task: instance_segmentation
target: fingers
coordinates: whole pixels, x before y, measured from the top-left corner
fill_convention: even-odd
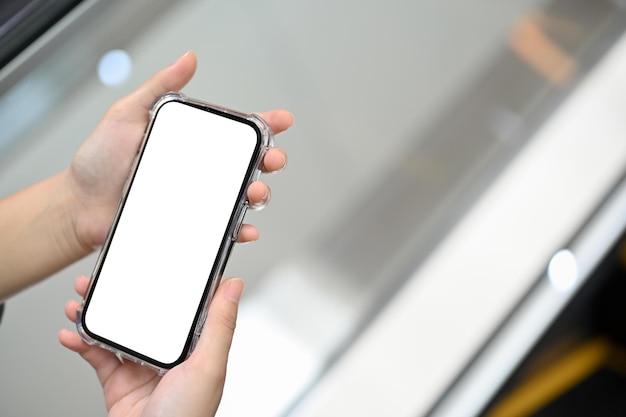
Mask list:
[[[89,347],[76,332],[64,329],[62,329],[58,335],[60,343],[69,349],[79,353],[84,353]],[[65,315],[71,322],[75,323],[77,311],[81,304],[79,301],[71,300],[65,304]],[[76,292],[82,297],[85,295],[90,279],[84,276],[79,276],[75,281],[74,287]]]
[[[74,286],[74,288],[76,292],[80,297],[84,297],[87,291],[89,284],[90,279],[87,277],[83,276],[79,276],[75,281]]]
[[[58,332],[58,339],[62,345],[72,351],[80,354],[96,371],[101,382],[102,383],[113,370],[120,366],[120,363],[113,354],[97,347],[86,343],[77,332],[63,329]],[[75,322],[78,309],[82,303],[72,300],[66,303],[65,310],[65,314],[70,321]],[[74,287],[79,296],[84,297],[89,284],[89,277],[81,276],[76,279]]]
[[[253,210],[259,210],[265,207],[269,202],[271,198],[271,191],[267,185],[260,181],[255,181],[248,187],[247,194],[249,208]],[[238,243],[245,243],[258,240],[260,235],[258,230],[255,226],[248,224],[244,224],[239,232],[237,240]]]
[[[267,185],[260,181],[255,181],[248,187],[247,194],[249,209],[256,210],[264,208],[269,202],[271,198],[271,191]]]
[[[244,281],[235,277],[222,282],[216,292],[210,305],[205,326],[197,346],[189,360],[201,369],[207,374],[219,379],[223,379],[229,352],[236,324],[239,300],[243,291]]]
[[[77,353],[82,354],[86,353],[90,348],[90,346],[86,344],[78,334],[78,333],[65,329],[61,329],[58,334],[58,338],[61,344],[65,347]]]
[[[260,235],[259,231],[255,226],[248,224],[243,224],[237,239],[237,243],[246,243],[255,241],[259,239]]]
[[[259,114],[269,126],[274,134],[278,134],[286,130],[292,125],[294,120],[293,116],[290,112],[283,110],[276,110]],[[287,154],[283,149],[277,148],[271,148],[264,157],[262,165],[262,172],[269,173],[278,172],[284,169],[287,163]]]
[[[261,113],[257,113],[269,126],[274,134],[278,134],[286,130],[293,124],[294,120],[293,116],[290,112],[280,109],[282,110],[275,110]]]
[[[287,153],[283,149],[277,148],[271,148],[265,155],[263,159],[262,167],[262,171],[266,173],[274,173],[282,171],[286,167],[287,163]]]
[[[65,315],[71,322],[75,323],[77,311],[81,304],[79,301],[71,300],[66,303],[65,308]],[[75,351],[77,351],[71,347],[66,345],[63,341],[66,341],[72,345],[70,346],[77,346],[77,343],[71,343],[77,340],[83,340],[76,333],[68,330],[61,330],[64,334],[63,339],[61,337],[61,332],[59,335],[59,339],[63,345]],[[85,295],[89,284],[89,278],[83,276],[79,276],[75,281],[74,288],[78,295],[82,297]],[[71,337],[64,333],[73,333],[79,338]]]
[[[61,329],[58,334],[58,338],[61,344],[68,349],[81,355],[85,361],[93,367],[97,374],[102,385],[111,373],[121,365],[118,359],[112,353],[98,347],[89,345],[82,339],[78,333],[65,329]]]
[[[73,300],[66,302],[65,309],[65,314],[68,319],[72,322],[76,322],[76,314],[80,304],[79,302]]]
[[[59,340],[63,346],[75,352],[82,354],[89,350],[89,347],[76,332],[65,329],[62,329],[58,335]],[[65,304],[65,315],[71,322],[75,322],[77,311],[80,306],[79,301],[71,300]],[[76,291],[84,293],[86,291],[86,287],[85,283],[88,284],[88,279],[84,277],[79,277],[75,282]]]
[[[82,354],[86,352],[89,348],[89,347],[76,332],[65,329],[61,329],[58,334],[58,339],[63,346],[75,352]],[[77,311],[80,306],[79,301],[71,300],[65,304],[65,315],[71,322],[75,322]],[[88,277],[80,276],[75,280],[74,287],[75,290],[82,298],[86,292],[89,282]]]
[[[86,353],[90,348],[90,346],[84,342],[77,332],[72,331],[65,329],[59,330],[58,336],[59,340],[63,346],[75,352],[82,354]],[[71,322],[76,322],[76,314],[80,304],[79,302],[73,300],[66,302],[65,311],[66,316]],[[84,277],[82,277],[76,280],[77,284]]]

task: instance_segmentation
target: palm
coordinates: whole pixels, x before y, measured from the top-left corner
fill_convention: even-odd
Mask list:
[[[74,221],[80,241],[88,248],[98,247],[103,243],[122,192],[123,187],[142,139],[144,130],[149,118],[149,107],[134,106],[126,98],[115,103],[103,120],[81,147],[75,155],[69,170],[68,187],[79,209],[74,215]],[[291,124],[292,119],[289,113],[280,110],[263,114],[274,133],[280,133]],[[264,172],[272,172],[282,169],[286,162],[285,156],[280,149],[271,149],[265,156],[262,167]],[[262,207],[267,201],[269,191],[266,185],[260,182],[252,184],[248,191],[249,205]],[[240,234],[239,241],[256,240],[256,231],[251,232],[251,227],[247,226]]]
[[[132,163],[142,137],[143,127],[147,123],[148,111],[137,114],[135,121],[106,119],[81,147],[74,157],[70,169],[69,185],[73,195],[81,209],[76,218],[76,223],[79,235],[84,237],[89,246],[98,246],[103,242]]]
[[[163,378],[154,371],[131,361],[121,362],[113,353],[92,345],[87,345],[76,332],[63,331],[58,335],[63,345],[78,353],[95,369],[103,389],[106,407],[110,417],[149,416],[172,416],[183,415],[187,417],[212,415],[216,412],[221,397],[226,370],[226,360],[236,321],[236,306],[224,298],[222,284],[216,294],[217,302],[211,303],[206,329],[207,335],[203,334],[194,352],[188,359],[171,370]],[[80,303],[71,300],[66,306],[66,316],[74,322]],[[85,277],[80,277],[76,282],[75,289],[80,296],[84,296],[90,281]],[[216,313],[212,309],[222,310]]]
[[[237,305],[243,286],[241,280],[228,280],[220,285],[210,307],[206,326],[192,356],[162,377],[150,369],[131,362],[121,363],[115,355],[98,347],[87,345],[75,331],[63,330],[59,333],[59,339],[64,346],[80,354],[96,371],[103,389],[109,416],[205,416],[214,414],[221,398],[226,369],[226,362],[236,321]],[[149,109],[157,96],[168,91],[178,91],[190,80],[195,70],[195,55],[187,53],[171,66],[162,70],[132,94],[117,102],[77,153],[68,172],[66,185],[75,201],[77,209],[72,213],[77,236],[84,246],[91,248],[103,242],[149,117]],[[279,110],[261,114],[275,135],[285,130],[294,122],[290,113]],[[287,155],[280,149],[272,148],[265,155],[262,166],[263,172],[274,172],[284,168]],[[251,184],[248,190],[248,199],[251,207],[262,207],[269,201],[270,191],[261,181]],[[253,225],[244,225],[240,232],[238,242],[252,241],[258,238],[258,232]],[[66,307],[66,316],[74,322],[80,303],[71,300]],[[85,276],[76,282],[76,292],[84,298],[89,281]]]
[[[162,378],[153,371],[145,367],[140,366],[132,362],[121,363],[113,354],[95,347],[90,347],[88,352],[84,354],[85,358],[92,354],[92,360],[101,361],[102,365],[97,371],[98,377],[103,388],[106,406],[110,416],[140,416],[143,408],[148,401],[153,391]]]
[[[210,416],[216,411],[222,392],[221,386],[213,386],[203,391],[207,384],[198,378],[196,374],[187,370],[188,365],[184,363],[173,369],[162,377],[151,370],[131,362],[122,364],[111,354],[111,360],[117,362],[116,367],[102,384],[109,417],[151,416],[160,415],[175,415],[183,410],[188,405],[187,415],[191,416],[199,407]],[[199,404],[203,399],[207,404]]]
[[[181,398],[188,397],[190,410],[198,408],[198,397],[205,399],[211,405],[207,406],[214,412],[221,396],[221,387],[215,387],[207,392],[193,392],[193,388],[200,389],[206,385],[198,381],[189,381],[198,376],[187,370],[190,364],[184,363],[173,369],[162,377],[152,370],[129,361],[122,363],[111,353],[94,346],[89,346],[82,354],[95,368],[103,390],[109,417],[124,417],[148,415],[170,414],[167,410],[174,409],[181,412]],[[207,410],[206,405],[202,410]]]

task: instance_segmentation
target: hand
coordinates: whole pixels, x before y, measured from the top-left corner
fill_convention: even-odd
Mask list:
[[[94,131],[75,155],[66,176],[66,187],[73,203],[69,205],[77,239],[82,247],[90,251],[103,243],[121,194],[124,182],[129,172],[133,159],[140,144],[153,102],[161,95],[170,91],[179,91],[191,80],[196,68],[196,58],[193,52],[187,52],[174,63],[160,71],[134,92],[118,101],[111,107]],[[268,124],[275,135],[285,130],[293,123],[293,116],[287,111],[277,110],[259,114]],[[258,181],[250,185],[246,193],[251,208],[263,208],[270,200],[270,190],[264,183]],[[286,164],[286,154],[283,149],[273,148],[266,153],[262,166],[263,172],[274,172],[282,169]],[[244,225],[240,232],[238,241],[243,242],[252,241],[258,238],[258,231],[253,225]]]
[[[221,399],[226,372],[227,359],[235,327],[239,301],[243,288],[243,281],[239,279],[228,279],[221,283],[210,305],[203,332],[193,353],[188,359],[171,370],[163,378],[152,370],[129,361],[122,364],[114,354],[98,347],[86,344],[77,333],[66,329],[59,331],[59,339],[62,345],[79,354],[94,368],[104,391],[105,403],[110,417],[118,416],[122,417],[141,416],[175,417],[214,416]],[[71,321],[75,321],[76,313],[80,303],[76,301],[69,301],[64,312]],[[85,276],[76,279],[75,288],[79,296],[84,297],[89,281]]]

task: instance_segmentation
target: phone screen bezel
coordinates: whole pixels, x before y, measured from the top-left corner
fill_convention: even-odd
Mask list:
[[[260,171],[261,160],[265,149],[263,138],[263,133],[257,124],[243,115],[204,103],[185,100],[180,98],[175,98],[161,102],[153,111],[151,118],[131,169],[108,234],[93,271],[89,288],[83,302],[83,307],[79,313],[81,317],[82,329],[87,336],[99,344],[127,355],[131,358],[146,362],[159,368],[170,369],[185,360],[188,355],[197,336],[196,329],[221,278],[222,273],[233,246],[238,225],[247,207],[247,201],[246,194],[248,186],[257,176]],[[203,293],[188,331],[184,346],[178,358],[170,363],[165,363],[100,335],[90,330],[87,321],[87,314],[92,296],[97,287],[101,271],[106,261],[108,251],[115,237],[116,230],[124,211],[125,204],[132,190],[133,183],[153,131],[155,123],[162,108],[171,103],[177,103],[185,105],[242,123],[253,129],[256,135],[256,143],[245,174],[238,191],[237,198],[233,203],[228,224],[222,236],[217,256],[213,261],[210,274],[207,278]]]

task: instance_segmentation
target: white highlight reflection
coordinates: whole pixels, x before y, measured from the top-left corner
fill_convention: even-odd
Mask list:
[[[129,76],[132,70],[132,61],[129,54],[125,50],[116,49],[106,52],[101,58],[98,64],[98,75],[101,82],[107,86],[114,86],[122,84]]]
[[[575,285],[578,279],[578,264],[575,256],[569,249],[564,249],[557,252],[550,261],[548,267],[548,278],[553,288],[560,292],[566,292],[572,289]]]

